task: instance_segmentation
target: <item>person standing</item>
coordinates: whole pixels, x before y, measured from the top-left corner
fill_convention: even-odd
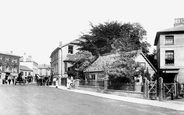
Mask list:
[[[11,77],[12,76],[8,75],[8,83],[11,84]]]
[[[57,89],[58,87],[59,82],[58,84],[59,81],[59,78],[57,76],[55,83]]]

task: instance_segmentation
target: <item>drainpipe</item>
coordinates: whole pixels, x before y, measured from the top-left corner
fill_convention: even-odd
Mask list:
[[[58,55],[58,77],[59,81],[58,79],[59,85],[61,85],[61,81],[62,69],[62,42],[59,42],[59,46]]]

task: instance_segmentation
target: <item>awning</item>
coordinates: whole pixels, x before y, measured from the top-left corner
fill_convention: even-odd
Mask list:
[[[163,73],[175,73],[175,74],[179,73],[179,69],[162,69]]]

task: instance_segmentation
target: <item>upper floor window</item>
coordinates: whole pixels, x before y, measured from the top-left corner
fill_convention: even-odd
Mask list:
[[[165,51],[165,64],[174,64],[174,51],[172,50],[169,50]]]
[[[174,36],[165,36],[165,44],[174,44]]]
[[[73,54],[73,47],[74,46],[70,45],[68,47],[68,53]]]

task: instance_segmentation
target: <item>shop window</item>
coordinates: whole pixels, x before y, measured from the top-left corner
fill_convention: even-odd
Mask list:
[[[174,44],[174,36],[165,36],[165,43],[166,45],[170,45]]]
[[[167,65],[174,64],[174,51],[172,50],[168,50],[166,51],[165,52],[165,64]]]

